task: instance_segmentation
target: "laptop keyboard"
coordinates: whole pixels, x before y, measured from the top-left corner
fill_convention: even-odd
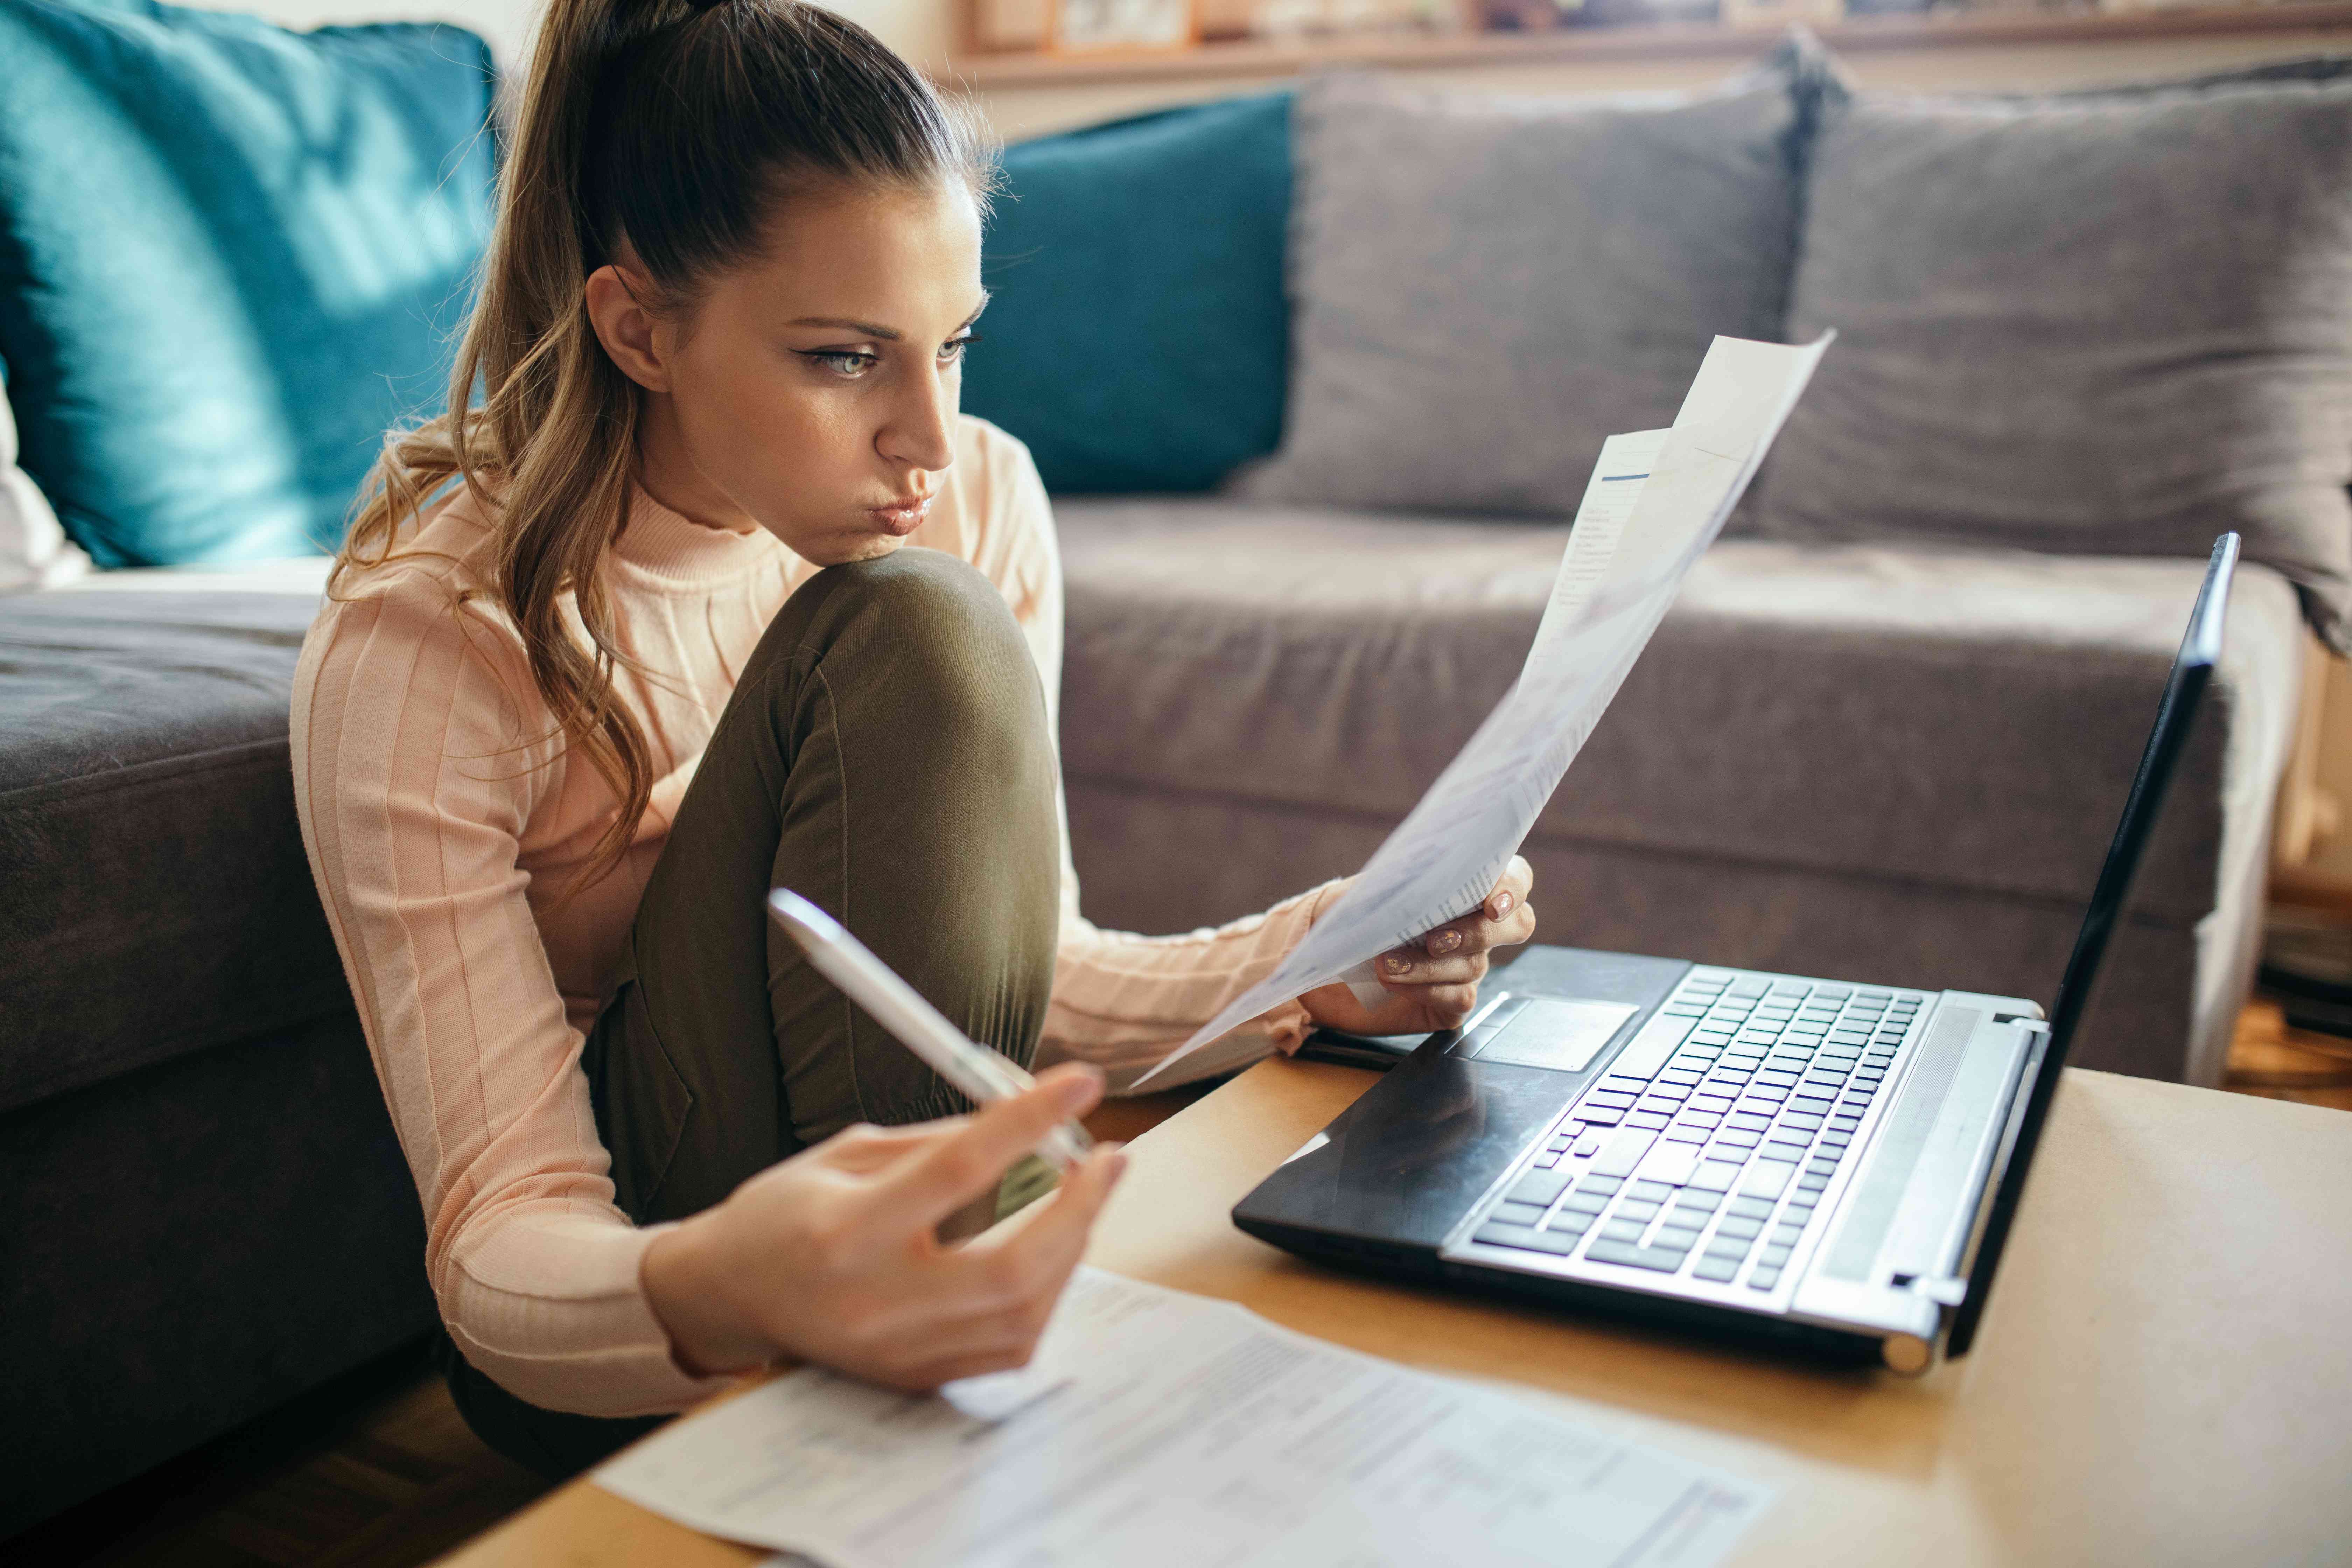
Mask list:
[[[1668,1018],[1691,1021],[1688,1034],[1669,1056],[1632,1043],[1576,1103],[1471,1236],[1481,1244],[1618,1265],[1768,1292],[1777,1286],[1861,1123],[1929,999],[1924,993],[1790,979],[1700,967],[1687,976],[1643,1034]]]

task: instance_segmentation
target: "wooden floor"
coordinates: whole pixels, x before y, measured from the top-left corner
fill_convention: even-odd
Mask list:
[[[487,1449],[468,1432],[420,1351],[390,1357],[267,1419],[0,1545],[0,1560],[14,1568],[82,1563],[110,1568],[406,1568],[429,1562],[540,1496],[544,1484]],[[2233,1045],[2227,1085],[2231,1090],[2352,1110],[2352,1041],[2289,1031],[2275,1004],[2257,1000],[2242,1015]],[[1204,1091],[1195,1089],[1115,1103],[1087,1120],[1098,1137],[1135,1138]]]

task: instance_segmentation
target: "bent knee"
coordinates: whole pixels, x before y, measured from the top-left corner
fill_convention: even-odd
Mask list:
[[[826,568],[820,577],[841,576],[833,593],[851,616],[872,614],[904,630],[935,628],[945,637],[978,642],[1019,637],[1019,628],[1001,591],[985,574],[958,556],[936,549],[908,546],[881,558]]]
[[[845,578],[829,587],[836,628],[828,658],[845,656],[877,671],[887,669],[896,686],[918,688],[958,707],[1034,700],[1040,680],[1026,639],[997,585],[959,557],[937,550],[909,547],[877,560],[828,568]]]

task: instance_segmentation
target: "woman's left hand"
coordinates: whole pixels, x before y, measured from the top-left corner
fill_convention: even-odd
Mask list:
[[[1515,857],[1482,907],[1376,959],[1374,968],[1387,994],[1377,1007],[1366,1008],[1343,982],[1313,990],[1300,998],[1316,1025],[1358,1035],[1377,1036],[1427,1032],[1457,1026],[1475,1011],[1479,984],[1488,972],[1491,949],[1527,942],[1537,926],[1529,898],[1533,872],[1525,858]]]

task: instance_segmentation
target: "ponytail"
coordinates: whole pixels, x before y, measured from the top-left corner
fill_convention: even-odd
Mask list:
[[[635,470],[641,392],[604,353],[585,308],[585,279],[628,247],[663,310],[686,310],[715,274],[752,258],[777,202],[805,182],[834,181],[912,186],[960,180],[984,204],[993,173],[990,142],[970,111],[943,101],[921,76],[862,27],[801,0],[551,0],[532,57],[478,299],[453,367],[447,414],[387,438],[329,580],[337,594],[352,573],[387,561],[433,503],[462,484],[494,531],[487,590],[520,634],[533,679],[564,740],[604,776],[621,803],[576,888],[617,865],[650,801],[654,763],[645,731],[614,690],[620,650],[601,565],[626,521]],[[585,644],[565,624],[565,595],[571,595]]]

